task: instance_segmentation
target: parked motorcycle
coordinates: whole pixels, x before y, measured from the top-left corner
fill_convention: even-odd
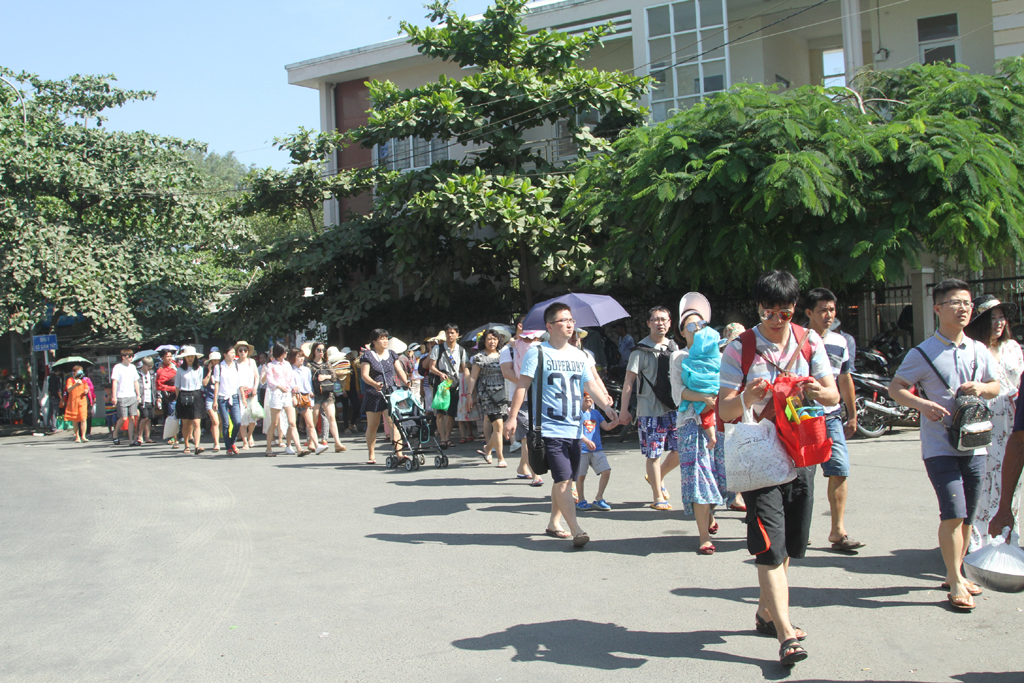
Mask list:
[[[857,433],[867,438],[877,438],[887,431],[892,425],[897,423],[920,428],[920,413],[913,409],[902,406],[891,399],[888,391],[891,378],[883,375],[852,372],[852,376],[856,393],[855,402],[857,413]],[[916,393],[916,386],[910,388],[911,393]]]
[[[863,373],[891,377],[902,362],[908,351],[902,344],[901,331],[895,327],[880,333],[873,338],[866,347],[858,347],[855,362],[856,369]]]

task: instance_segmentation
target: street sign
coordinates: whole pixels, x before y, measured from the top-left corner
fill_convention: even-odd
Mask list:
[[[34,335],[32,339],[33,351],[35,352],[57,350],[58,346],[57,341],[57,337],[54,333],[50,335]]]

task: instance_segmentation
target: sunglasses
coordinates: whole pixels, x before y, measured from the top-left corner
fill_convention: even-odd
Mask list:
[[[684,330],[688,332],[695,333],[708,326],[708,321],[699,320],[685,324]]]
[[[777,314],[779,322],[788,322],[793,318],[794,312],[793,310],[782,310],[778,311],[764,310],[760,310],[759,315],[760,319],[766,322],[772,320]]]

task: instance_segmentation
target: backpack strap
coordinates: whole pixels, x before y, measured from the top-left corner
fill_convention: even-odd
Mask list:
[[[919,346],[915,346],[913,350],[915,350],[919,352],[925,360],[928,365],[946,388],[952,395],[954,393],[950,385],[939,372],[931,360]]]

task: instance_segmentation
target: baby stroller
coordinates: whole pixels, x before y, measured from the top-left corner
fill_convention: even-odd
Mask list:
[[[395,441],[401,440],[403,447],[402,454],[389,455],[385,461],[386,466],[397,468],[403,464],[408,471],[417,470],[425,461],[425,452],[435,449],[439,454],[434,459],[435,468],[448,467],[448,457],[444,454],[430,428],[430,421],[416,397],[407,389],[403,387],[396,388],[385,388],[384,394],[388,401],[388,413],[395,431],[393,437]],[[433,449],[429,445],[432,439],[434,444]]]

